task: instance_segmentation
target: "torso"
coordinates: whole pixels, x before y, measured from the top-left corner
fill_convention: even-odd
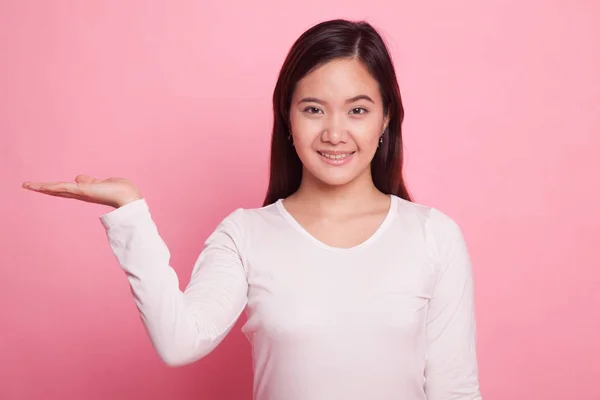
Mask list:
[[[309,234],[321,242],[332,247],[345,249],[352,248],[368,240],[380,227],[390,212],[391,202],[389,196],[381,194],[365,208],[336,216],[325,216],[306,207],[301,202],[288,199],[284,200],[280,203],[287,213]]]
[[[398,393],[412,394],[407,399],[423,399],[423,370],[425,363],[425,328],[427,305],[434,283],[434,271],[422,233],[423,223],[418,213],[401,215],[397,209],[412,207],[398,198],[392,198],[391,204],[383,213],[375,213],[358,218],[349,227],[341,223],[327,224],[292,216],[281,201],[245,217],[250,240],[245,248],[243,261],[246,268],[249,286],[247,311],[248,319],[243,330],[252,344],[255,375],[255,399],[360,399],[371,397],[381,399],[396,398]],[[372,388],[380,388],[378,393],[372,393]],[[252,231],[253,226],[258,227],[255,235]]]

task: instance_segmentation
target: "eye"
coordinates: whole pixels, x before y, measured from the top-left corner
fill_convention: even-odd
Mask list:
[[[360,107],[356,107],[351,110],[351,114],[362,114],[367,113],[367,110],[364,108]]]
[[[316,114],[322,111],[319,108],[310,106],[305,108],[304,111],[305,112],[309,114]]]

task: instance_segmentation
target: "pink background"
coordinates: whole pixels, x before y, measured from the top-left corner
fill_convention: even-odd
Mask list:
[[[266,187],[272,89],[285,53],[299,34],[317,21],[338,17],[368,19],[386,35],[395,59],[407,114],[405,126],[408,183],[417,201],[440,208],[460,222],[468,241],[474,262],[481,383],[485,400],[600,400],[600,322],[600,177],[600,3],[592,1],[353,1],[91,1],[0,1],[0,134],[1,248],[0,291],[0,399],[251,399],[250,347],[238,328],[204,361],[175,370],[164,366],[153,352],[137,313],[126,279],[113,257],[97,217],[108,208],[35,194],[19,189],[23,180],[70,180],[78,173],[131,178],[144,190],[184,287],[206,236],[232,208],[260,206]]]

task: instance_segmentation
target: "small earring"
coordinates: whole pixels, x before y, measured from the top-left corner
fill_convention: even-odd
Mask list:
[[[293,137],[292,139],[291,131],[290,131],[287,137],[288,141],[291,141],[292,146],[294,146]]]

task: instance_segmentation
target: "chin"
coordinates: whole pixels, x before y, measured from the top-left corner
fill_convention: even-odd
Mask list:
[[[344,186],[350,183],[354,180],[353,178],[331,177],[325,177],[321,178],[317,177],[317,180],[321,182],[323,185],[335,187]]]
[[[320,169],[309,171],[309,172],[314,180],[324,185],[329,186],[343,186],[348,184],[352,182],[359,177],[360,173],[356,171],[331,171]]]

